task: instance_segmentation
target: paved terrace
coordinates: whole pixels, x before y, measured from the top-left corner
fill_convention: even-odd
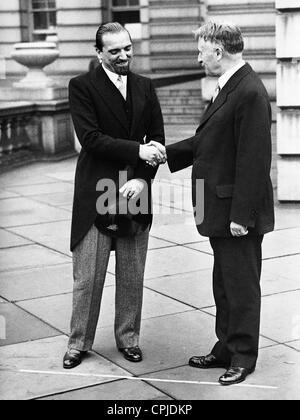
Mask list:
[[[300,207],[296,205],[278,205],[276,209],[277,220],[276,231],[266,237],[264,244],[264,261],[262,281],[263,303],[259,362],[257,370],[243,385],[227,388],[219,386],[216,381],[225,370],[202,371],[188,367],[188,357],[207,353],[214,343],[214,319],[215,311],[211,283],[211,275],[213,260],[211,248],[206,238],[199,236],[193,224],[188,184],[182,189],[182,180],[190,178],[190,169],[171,175],[166,167],[160,168],[154,190],[156,216],[152,230],[146,271],[141,346],[144,352],[144,362],[136,365],[125,361],[115,347],[113,332],[114,312],[114,257],[112,253],[104,294],[101,314],[93,350],[78,368],[70,372],[62,370],[62,359],[67,344],[71,311],[72,289],[72,266],[69,242],[73,181],[76,158],[54,163],[37,163],[0,175],[0,399],[38,399],[159,400],[300,399]],[[159,184],[175,188],[171,203],[165,198],[159,208]],[[179,131],[177,127],[168,133],[169,139]]]

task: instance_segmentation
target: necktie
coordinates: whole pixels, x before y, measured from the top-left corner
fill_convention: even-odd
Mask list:
[[[212,99],[212,102],[214,102],[219,93],[221,89],[218,83],[217,85],[214,92]]]
[[[125,84],[121,75],[120,74],[117,80],[117,87],[125,100],[127,99],[127,95],[126,88]]]

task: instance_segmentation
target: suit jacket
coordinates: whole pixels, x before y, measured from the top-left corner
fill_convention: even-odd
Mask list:
[[[193,204],[195,208],[201,195],[197,186],[197,179],[204,179],[204,221],[196,224],[200,235],[212,237],[231,237],[230,228],[231,221],[248,226],[250,235],[260,235],[272,231],[274,227],[274,213],[273,190],[270,177],[271,161],[271,108],[267,92],[261,81],[249,64],[245,64],[231,78],[220,92],[215,101],[209,105],[201,119],[200,124],[195,136],[167,147],[168,163],[172,173],[192,165]]]
[[[110,80],[101,65],[88,73],[74,78],[70,81],[69,88],[70,109],[76,133],[82,146],[76,169],[71,238],[71,251],[80,242],[95,222],[97,215],[96,203],[99,197],[100,193],[96,191],[96,184],[103,179],[108,179],[114,181],[118,187],[119,171],[124,171],[130,165],[132,173],[130,177],[144,179],[148,184],[151,200],[151,181],[155,176],[156,170],[139,159],[139,145],[154,139],[164,145],[164,135],[163,120],[159,103],[151,80],[130,72],[128,76],[128,84],[132,100],[132,121],[129,125],[121,94]],[[152,224],[152,213],[148,214],[135,216],[140,223]]]

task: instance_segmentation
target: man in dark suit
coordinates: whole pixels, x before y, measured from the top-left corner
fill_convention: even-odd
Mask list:
[[[263,236],[274,229],[273,189],[270,178],[271,158],[271,110],[268,95],[261,81],[249,65],[242,60],[242,53],[244,44],[241,32],[236,25],[209,23],[200,28],[196,33],[199,50],[199,61],[209,75],[218,77],[218,84],[214,96],[203,115],[195,136],[167,147],[167,158],[171,173],[192,165],[193,195],[193,202],[197,227],[200,234],[209,237],[214,254],[213,287],[217,311],[216,318],[216,332],[218,341],[208,356],[194,356],[189,362],[191,366],[203,369],[221,367],[227,368],[226,373],[219,380],[222,385],[229,385],[241,382],[255,370],[258,354],[261,296],[260,284]],[[201,197],[197,184],[199,179],[204,179],[204,221],[197,209],[201,208]],[[164,147],[156,146],[164,153]]]
[[[76,170],[71,239],[71,249],[73,253],[74,277],[73,310],[68,350],[64,357],[64,368],[71,369],[80,364],[84,354],[92,348],[99,315],[102,293],[111,249],[115,249],[116,257],[116,297],[115,336],[117,346],[127,360],[139,363],[142,359],[142,352],[139,346],[139,339],[143,293],[143,281],[150,226],[152,221],[151,208],[151,181],[155,176],[156,170],[146,163],[163,157],[155,147],[147,144],[152,138],[160,144],[164,144],[164,129],[160,106],[151,80],[130,72],[130,65],[133,55],[131,37],[127,30],[117,22],[100,25],[96,37],[96,48],[100,65],[88,73],[72,79],[69,86],[70,108],[76,132],[82,147]],[[141,212],[120,211],[121,202],[137,204],[142,196],[149,200]]]

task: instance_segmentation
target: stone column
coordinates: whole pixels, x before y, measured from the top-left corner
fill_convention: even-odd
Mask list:
[[[300,41],[300,4],[299,0],[276,0],[277,15],[276,30],[276,53],[278,61],[277,68],[277,104],[280,109],[278,116],[277,129],[278,161],[278,201],[300,201]]]

